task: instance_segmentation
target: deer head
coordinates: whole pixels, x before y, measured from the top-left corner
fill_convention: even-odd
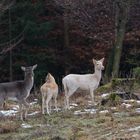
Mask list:
[[[53,76],[49,73],[48,73],[46,77],[46,80],[44,81],[49,82],[54,82],[55,80]]]
[[[98,61],[94,59],[93,58],[93,63],[95,67],[95,69],[100,70],[104,70],[104,68],[103,64],[104,58],[103,58],[99,60]]]
[[[28,76],[26,75],[30,76],[34,76],[34,69],[36,69],[37,65],[36,63],[35,65],[28,67],[21,66],[21,69],[25,72],[25,76]]]

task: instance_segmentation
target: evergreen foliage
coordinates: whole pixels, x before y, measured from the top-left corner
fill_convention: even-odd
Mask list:
[[[47,34],[53,27],[53,23],[50,21],[46,20],[42,20],[41,17],[45,17],[44,1],[42,0],[37,2],[20,0],[21,1],[17,1],[15,5],[10,8],[11,16],[11,28],[9,29],[9,22],[6,21],[10,20],[9,18],[9,10],[6,10],[3,14],[0,21],[4,28],[3,29],[1,25],[1,30],[2,30],[6,33],[0,35],[1,37],[0,43],[4,43],[8,41],[9,41],[9,30],[12,30],[11,31],[11,38],[13,38],[20,34],[25,27],[24,40],[24,42],[13,49],[13,64],[14,80],[16,79],[20,79],[21,77],[21,73],[20,66],[23,65],[32,65],[36,63],[39,65],[38,70],[35,75],[38,80],[37,84],[40,84],[41,78],[44,77],[47,72],[46,63],[50,58],[45,53],[47,47],[48,49],[48,40],[43,36],[47,36]],[[0,70],[3,76],[2,81],[8,81],[9,77],[4,75],[10,72],[9,71],[8,66],[9,68],[9,53],[7,52],[6,54],[2,54],[2,58],[3,57],[5,56],[4,60],[4,64],[2,68],[0,68]],[[2,70],[5,69],[5,71]]]
[[[140,84],[140,67],[137,67],[133,69],[133,74],[139,84]]]
[[[22,76],[22,72],[20,68],[21,65],[32,65],[37,63],[38,67],[35,73],[35,83],[38,86],[43,82],[48,72],[52,73],[56,79],[59,84],[63,76],[70,73],[77,73],[82,74],[89,73],[93,73],[94,71],[92,60],[92,58],[101,59],[99,58],[105,57],[106,77],[102,80],[107,79],[107,81],[111,81],[113,62],[114,64],[114,55],[116,52],[113,46],[115,46],[115,20],[115,9],[113,12],[112,1],[104,1],[101,3],[96,4],[90,3],[81,5],[80,1],[69,1],[71,5],[77,7],[70,7],[69,12],[66,14],[66,8],[63,4],[58,2],[57,4],[51,0],[43,1],[45,0],[16,0],[16,3],[10,7],[10,19],[9,16],[9,10],[7,9],[0,14],[0,44],[2,43],[9,42],[10,39],[9,32],[11,32],[11,40],[15,38],[19,35],[24,31],[24,39],[22,42],[12,49],[13,71],[13,80],[24,78]],[[140,19],[139,21],[140,7],[140,2],[136,5],[132,5],[130,11],[128,21],[126,25],[126,29],[122,45],[121,61],[120,62],[119,73],[125,73],[118,76],[122,77],[126,77],[131,76],[131,72],[134,67],[139,67],[139,39],[140,35],[139,31]],[[0,62],[2,67],[0,67],[0,82],[9,81],[9,52],[0,54]],[[67,18],[67,23],[64,19],[65,13],[68,17]],[[109,51],[113,50],[110,54],[110,60],[109,57]],[[82,1],[87,3],[90,1]],[[0,51],[4,48],[0,47]],[[11,20],[11,26],[9,22],[9,21]],[[86,12],[89,15],[85,15]],[[91,17],[88,19],[85,17]],[[104,78],[104,72],[103,75]]]

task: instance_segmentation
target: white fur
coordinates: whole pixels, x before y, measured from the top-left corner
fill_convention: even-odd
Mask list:
[[[70,96],[74,94],[74,92],[78,89],[85,90],[89,91],[91,96],[92,102],[93,104],[94,102],[94,93],[93,93],[94,91],[99,85],[102,75],[102,71],[104,68],[103,64],[104,58],[100,59],[102,60],[96,61],[94,58],[93,61],[95,68],[95,73],[93,74],[86,74],[82,75],[78,74],[70,74],[64,77],[62,81],[64,88],[66,100],[66,109],[69,109],[69,100]]]

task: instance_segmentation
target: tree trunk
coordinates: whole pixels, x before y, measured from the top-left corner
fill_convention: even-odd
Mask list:
[[[113,62],[112,75],[113,79],[115,77],[118,77],[120,64],[121,55],[122,51],[123,43],[125,32],[127,20],[128,14],[129,5],[129,1],[127,2],[120,0],[116,2],[115,1],[116,11],[116,25],[115,40],[114,51],[114,55],[113,55],[114,57]]]
[[[105,76],[105,82],[109,82],[111,78],[118,77],[120,64],[121,55],[123,46],[123,42],[125,33],[127,20],[128,16],[129,9],[131,0],[115,0],[114,6],[115,8],[115,42],[114,44],[111,52],[110,55],[106,69]]]
[[[69,43],[69,23],[68,19],[69,17],[68,16],[67,9],[65,9],[64,14],[64,45],[65,55],[65,59],[68,60],[69,59],[68,56],[70,44]],[[64,70],[65,68],[64,72],[65,70],[65,74],[66,76],[69,72],[69,69],[66,63],[65,62]],[[67,62],[69,61],[64,61]]]
[[[12,62],[12,49],[10,50],[9,59],[9,65],[10,79],[8,80],[12,81],[13,79],[13,75]],[[9,10],[9,48],[11,48],[11,16],[10,7]]]

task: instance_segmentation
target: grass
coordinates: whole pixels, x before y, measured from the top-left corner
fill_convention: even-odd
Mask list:
[[[0,123],[0,128],[2,128],[7,131],[5,131],[1,132],[0,139],[1,140],[54,140],[52,139],[60,140],[80,140],[85,139],[90,140],[97,139],[104,139],[111,140],[113,137],[118,138],[123,138],[125,133],[131,128],[138,126],[139,126],[140,119],[140,115],[136,114],[131,115],[131,113],[129,112],[125,112],[124,111],[122,115],[115,116],[115,115],[111,113],[106,115],[105,114],[83,115],[74,116],[72,111],[68,111],[70,112],[64,112],[54,113],[50,116],[46,115],[42,116],[41,114],[37,115],[39,116],[29,117],[26,123],[29,124],[33,127],[31,128],[26,128],[26,129],[21,127],[22,122],[17,120],[16,118],[10,120],[10,117],[5,123],[1,118]],[[135,132],[129,132],[131,133],[131,137],[129,138],[133,138],[133,135],[139,134],[140,133],[133,131]]]
[[[121,107],[120,105],[116,106],[116,110],[112,111],[109,106],[98,106],[96,107],[100,110],[109,110],[109,113],[99,114],[101,113],[91,114],[74,115],[74,110],[80,110],[86,108],[88,103],[89,98],[87,98],[87,95],[81,97],[81,94],[80,97],[74,96],[70,99],[73,101],[77,103],[78,103],[78,107],[69,111],[59,111],[58,113],[54,112],[49,116],[50,115],[42,115],[41,112],[40,113],[33,116],[28,117],[26,122],[23,123],[33,126],[30,128],[22,128],[21,126],[23,122],[19,121],[17,117],[12,117],[0,118],[0,140],[131,140],[136,139],[134,140],[139,140],[140,134],[140,129],[136,130],[130,129],[131,128],[135,128],[139,126],[140,126],[140,114],[139,114],[135,112],[135,108],[136,108],[140,107],[140,106],[136,104],[136,102],[131,103],[133,107],[126,109],[128,108]],[[41,111],[40,105],[38,104],[34,104],[30,109],[30,113],[35,111]],[[63,101],[58,101],[60,102],[59,106],[63,105]],[[98,98],[98,95],[96,95],[96,98]],[[119,114],[114,114],[117,112]]]

